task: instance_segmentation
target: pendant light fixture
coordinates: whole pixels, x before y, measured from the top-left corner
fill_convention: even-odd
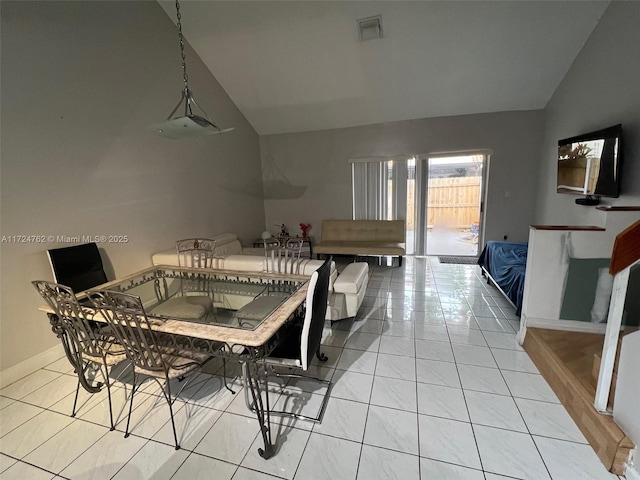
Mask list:
[[[182,31],[180,7],[179,1],[176,0],[177,25],[181,54],[184,86],[180,100],[164,122],[150,126],[150,128],[160,135],[167,138],[178,139],[224,133],[233,130],[233,128],[222,129],[216,124],[209,119],[207,114],[197,103],[194,98],[193,94],[188,85],[188,76],[187,72],[184,39]],[[174,115],[184,103],[184,115],[174,117]],[[200,115],[193,112],[195,106],[201,113]]]

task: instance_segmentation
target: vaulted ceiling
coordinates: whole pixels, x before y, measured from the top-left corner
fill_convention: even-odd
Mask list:
[[[262,135],[328,129],[429,117],[544,108],[608,6],[608,1],[281,1],[199,1],[181,0],[182,29],[189,42],[257,132]],[[360,41],[357,19],[382,15],[383,39]],[[160,4],[175,24],[175,2],[160,0]]]

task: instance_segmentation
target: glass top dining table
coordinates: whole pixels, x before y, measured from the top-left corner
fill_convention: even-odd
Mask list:
[[[151,267],[122,278],[95,287],[89,290],[116,290],[140,297],[159,344],[169,347],[208,353],[217,356],[235,358],[241,361],[246,369],[245,388],[250,392],[264,444],[258,451],[265,460],[276,454],[271,434],[269,398],[263,403],[262,386],[266,372],[262,361],[280,341],[287,326],[302,320],[309,277],[304,276],[275,274],[262,272],[243,272],[161,265]],[[173,303],[192,303],[190,297],[201,297],[194,303],[207,305],[206,314],[198,317],[180,315],[180,309],[168,308]],[[53,330],[61,339],[71,363],[75,364],[59,320],[50,307],[40,307],[41,311],[47,313]],[[82,309],[88,317],[101,322],[101,317],[86,301],[86,292],[79,292],[78,299],[86,306]],[[83,369],[78,369],[79,377],[83,376]]]
[[[157,331],[235,345],[251,346],[256,347],[264,344],[297,311],[304,301],[308,277],[297,275],[282,275],[263,272],[244,272],[160,265],[148,268],[125,277],[93,288],[119,291],[140,297],[147,313]],[[182,300],[181,304],[201,304],[204,297],[211,306],[202,316],[180,314],[184,308],[174,308],[176,300]]]

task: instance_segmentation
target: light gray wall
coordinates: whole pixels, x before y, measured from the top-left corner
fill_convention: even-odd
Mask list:
[[[613,1],[610,5],[548,104],[545,113],[544,145],[538,178],[538,202],[536,212],[536,224],[565,224],[602,225],[602,218],[594,208],[574,204],[576,196],[556,193],[557,159],[557,140],[621,123],[623,127],[624,143],[624,163],[622,167],[621,196],[616,199],[602,197],[601,204],[620,205],[640,205],[640,2]]]
[[[176,239],[231,231],[249,240],[264,229],[264,208],[260,183],[261,172],[258,136],[190,47],[186,48],[191,86],[200,104],[223,126],[235,126],[237,130],[224,135],[177,141],[160,138],[145,128],[164,119],[179,99],[182,82],[178,41],[175,26],[156,2],[2,2],[1,111],[1,235],[128,235],[128,243],[101,243],[112,273],[121,276],[151,265],[150,254],[173,246]],[[45,254],[46,249],[71,245],[54,241],[42,243],[1,243],[1,371],[58,344],[43,313],[36,310],[43,303],[29,282],[35,279],[53,279]]]
[[[306,192],[298,199],[265,199],[266,222],[271,232],[277,232],[276,224],[286,223],[292,233],[300,233],[298,223],[312,223],[311,233],[319,241],[322,219],[352,218],[351,167],[348,158],[406,154],[423,154],[435,152],[477,149],[490,149],[494,151],[490,161],[486,227],[486,240],[501,240],[505,234],[513,241],[525,241],[528,236],[528,225],[532,223],[535,207],[537,164],[540,154],[543,124],[543,111],[524,111],[434,118],[313,132],[264,136],[260,137],[264,180],[282,179],[277,172],[281,172],[291,184],[308,186]]]

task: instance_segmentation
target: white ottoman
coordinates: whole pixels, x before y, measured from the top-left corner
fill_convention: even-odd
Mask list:
[[[356,315],[364,297],[369,277],[369,267],[367,263],[362,262],[348,264],[345,268],[338,276],[333,285],[334,297],[343,301],[342,305],[335,304],[330,306],[337,311],[332,316],[331,320],[335,320],[352,317]],[[346,312],[339,312],[342,308]]]

